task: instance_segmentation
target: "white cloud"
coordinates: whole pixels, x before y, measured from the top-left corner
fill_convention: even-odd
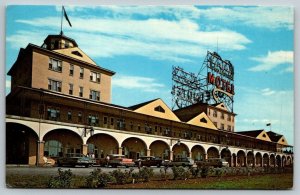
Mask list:
[[[252,42],[242,34],[227,29],[210,31],[202,31],[197,23],[191,20],[186,19],[178,20],[150,19],[143,20],[125,19],[110,19],[88,18],[72,17],[72,38],[83,41],[78,45],[92,57],[112,57],[118,55],[139,55],[154,59],[171,60],[177,62],[189,61],[188,57],[197,57],[205,54],[207,50],[215,49],[218,39],[218,46],[224,50],[240,50],[245,49],[245,45]],[[40,28],[41,27],[45,28],[58,29],[57,22],[57,18],[50,17],[38,18],[31,20],[17,20],[17,22]],[[24,32],[18,32],[7,39],[11,43],[17,35],[19,40],[27,40],[29,39]],[[69,27],[65,27],[65,34],[68,34]],[[33,37],[28,33],[31,39]]]
[[[157,82],[156,79],[152,78],[136,76],[130,76],[121,75],[114,77],[112,81],[112,86],[114,87],[118,87],[122,88],[129,89],[137,90],[147,92],[157,92],[164,87],[166,86],[162,84]]]
[[[294,20],[293,15],[294,17],[293,8],[289,7],[278,6],[270,7],[258,6],[260,7],[235,7],[231,8],[221,7],[217,7],[206,9],[202,9],[200,16],[203,16],[211,20],[216,20],[216,21],[232,23],[239,25],[242,24],[263,28],[274,29],[286,28],[287,29],[292,30],[294,25]]]
[[[289,67],[284,71],[288,72],[292,72],[293,70],[293,51],[276,51],[272,52],[270,50],[266,56],[256,57],[252,57],[251,59],[260,63],[260,64],[249,69],[251,71],[266,71],[271,70],[281,65],[284,65],[289,64]]]
[[[261,90],[263,96],[268,96],[272,95],[276,93],[275,91],[270,89],[271,88],[266,88]]]

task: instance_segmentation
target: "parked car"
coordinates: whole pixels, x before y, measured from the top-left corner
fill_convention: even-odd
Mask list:
[[[211,158],[203,161],[199,161],[196,163],[198,167],[199,166],[205,166],[220,167],[229,167],[229,163],[224,159],[222,158]]]
[[[70,166],[74,166],[74,168],[77,164],[79,166],[83,166],[87,167],[91,166],[96,163],[95,159],[94,159],[90,157],[84,156],[83,154],[73,153],[68,153],[63,157],[59,157],[56,162],[58,166],[66,166],[66,165]]]
[[[126,158],[125,155],[114,154],[110,154],[112,155],[109,155],[109,158],[108,165],[114,167],[120,166],[131,167],[135,165],[134,161],[132,160],[134,159]]]
[[[169,162],[169,166],[184,166],[182,167],[188,166],[190,167],[194,165],[195,164],[193,159],[192,159],[188,157],[184,157],[180,158],[177,158],[172,161]]]
[[[141,156],[140,158],[135,161],[135,163],[138,167],[139,161],[141,164],[141,166],[145,166],[149,167],[151,166],[155,166],[159,167],[163,165],[162,164],[163,160],[160,158],[152,156]]]

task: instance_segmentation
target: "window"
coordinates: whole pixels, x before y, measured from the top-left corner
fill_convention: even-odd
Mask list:
[[[83,97],[83,87],[79,87],[79,96],[82,97]]]
[[[51,58],[49,60],[49,69],[56,71],[57,71],[61,72],[62,70],[62,62],[58,60]]]
[[[65,41],[65,48],[69,48],[70,46],[70,42],[69,41]]]
[[[215,110],[213,110],[213,117],[217,117],[217,111]]]
[[[61,82],[59,81],[57,81],[49,79],[48,82],[48,89],[51,90],[59,92],[61,92]]]
[[[113,126],[114,124],[114,118],[110,118],[110,125]]]
[[[103,120],[103,124],[106,124],[104,125],[108,124],[108,117],[104,116]]]
[[[227,130],[230,131],[231,131],[231,126],[229,124]]]
[[[58,121],[60,118],[60,111],[57,109],[52,108],[48,108],[47,111],[47,119],[50,120]]]
[[[71,111],[68,111],[68,113],[67,117],[69,121],[72,120],[72,115]]]
[[[221,119],[224,119],[224,114],[225,113],[221,112]]]
[[[221,124],[221,130],[224,130],[224,124]]]
[[[78,122],[81,123],[82,121],[82,113],[80,111],[78,114]]]
[[[76,55],[80,57],[82,57],[82,54],[80,52],[76,51],[72,51],[72,54]]]
[[[216,126],[214,127],[218,127],[217,124],[217,122],[214,122],[212,123]]]
[[[117,119],[117,129],[123,130],[124,128],[125,130],[125,119]]]
[[[98,91],[90,90],[90,99],[93,100],[100,101],[100,92]]]
[[[90,81],[97,82],[99,83],[100,81],[100,73],[92,72],[90,72]]]
[[[207,123],[207,121],[204,117],[200,119],[200,122],[203,123]]]
[[[98,126],[99,122],[99,120],[98,116],[93,115],[89,115],[88,118],[88,124],[92,126]]]
[[[80,78],[83,79],[84,75],[84,68],[80,67]]]
[[[231,121],[231,117],[232,116],[228,115],[227,120],[230,121]]]
[[[165,110],[160,106],[158,106],[154,108],[154,110],[160,112],[165,113]]]
[[[70,70],[69,75],[72,76],[73,76],[74,72],[74,65],[70,64],[70,68],[69,72]]]
[[[72,95],[73,95],[73,84],[69,84],[69,94]]]
[[[56,157],[60,156],[61,153],[62,155],[62,145],[59,141],[55,140],[50,140],[45,142],[44,153],[45,156]]]

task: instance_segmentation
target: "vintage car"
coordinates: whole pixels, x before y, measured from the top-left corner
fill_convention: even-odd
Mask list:
[[[135,162],[135,164],[138,166],[140,162],[140,166],[145,166],[149,167],[151,166],[155,166],[159,167],[162,166],[163,162],[164,161],[160,158],[152,156],[143,156],[139,157]]]
[[[77,164],[79,166],[83,166],[87,167],[91,166],[96,163],[95,159],[94,159],[90,157],[84,156],[83,154],[73,153],[68,153],[63,157],[59,157],[56,162],[58,166],[66,166],[66,165],[70,166],[74,166],[74,168]]]
[[[197,166],[201,166],[216,167],[228,167],[229,165],[229,164],[225,159],[221,158],[212,158],[208,159],[201,161],[196,162]]]
[[[135,164],[133,160],[133,159],[126,158],[125,155],[114,154],[110,154],[112,155],[109,155],[109,158],[108,165],[112,167],[116,167],[120,166],[131,167],[135,165]]]
[[[188,167],[194,166],[195,162],[194,164],[194,160],[188,157],[178,157],[180,158],[175,158],[174,160],[169,162],[168,165],[171,166],[181,166],[185,167],[186,166],[190,166]]]

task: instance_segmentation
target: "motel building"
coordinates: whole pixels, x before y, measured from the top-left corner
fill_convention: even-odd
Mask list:
[[[109,154],[122,154],[135,160],[141,156],[149,155],[171,160],[180,157],[190,157],[197,161],[212,158],[225,158],[232,167],[241,166],[274,166],[278,167],[289,166],[293,165],[293,147],[288,144],[284,136],[271,131],[259,130],[235,132],[235,114],[228,111],[223,103],[212,105],[199,103],[173,111],[159,98],[129,107],[111,104],[111,78],[116,73],[97,64],[80,49],[75,41],[62,33],[58,35],[48,35],[41,46],[30,44],[25,48],[20,49],[17,59],[8,73],[11,78],[11,91],[6,98],[6,164],[21,164],[42,166],[45,162],[45,157],[54,165],[57,158],[68,153],[94,154],[96,158],[103,158]]]

